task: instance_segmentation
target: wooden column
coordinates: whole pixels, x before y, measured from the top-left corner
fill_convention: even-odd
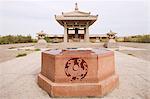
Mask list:
[[[89,25],[87,21],[86,28],[85,33],[86,31],[85,36],[85,42],[89,42]]]
[[[66,39],[68,39],[67,35],[68,35],[67,31],[67,27],[65,23],[64,26],[64,41],[66,44],[68,40]]]

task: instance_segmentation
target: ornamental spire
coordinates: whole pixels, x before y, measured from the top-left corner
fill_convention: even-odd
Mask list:
[[[113,30],[110,30],[110,34],[112,31]]]
[[[75,3],[75,8],[76,12],[78,9],[78,5],[79,4]]]

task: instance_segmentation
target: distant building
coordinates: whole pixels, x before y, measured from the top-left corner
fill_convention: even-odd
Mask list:
[[[41,39],[45,38],[47,34],[42,31],[44,30],[41,31],[37,33],[36,32],[38,40]]]
[[[86,13],[88,12],[83,12],[79,11],[79,9],[77,3],[75,5],[75,9],[74,11],[63,13],[62,11],[62,15],[55,15],[55,18],[58,23],[64,27],[64,33],[63,37],[64,42],[89,42],[89,26],[91,26],[97,19],[98,15],[91,15],[90,12]]]
[[[95,43],[98,42],[96,43],[101,42],[106,42],[107,40],[107,35],[105,34],[93,34],[89,35],[89,41],[93,43]],[[64,35],[62,34],[45,34],[47,35],[44,34],[45,37],[49,39],[49,41],[54,42],[52,43],[57,43],[64,42]],[[41,37],[38,37],[42,35],[38,34],[36,35],[40,35],[37,37],[39,38]],[[71,39],[70,42],[73,42]],[[82,41],[80,40],[80,42],[84,42]]]
[[[64,34],[46,34],[46,36],[43,32],[37,33],[39,39],[41,36],[45,36],[50,42],[80,42],[106,42],[108,37],[107,34],[91,34],[90,36],[89,31],[89,26],[90,26],[97,20],[98,16],[99,15],[91,15],[91,13],[89,12],[83,12],[79,11],[79,9],[77,4],[76,2],[74,11],[64,13],[63,11],[62,14],[63,15],[55,15],[55,18],[58,23],[62,26],[64,27]]]

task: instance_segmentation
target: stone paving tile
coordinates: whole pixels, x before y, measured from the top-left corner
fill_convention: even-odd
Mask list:
[[[40,62],[41,64],[40,57],[40,52],[37,52],[30,54],[24,57],[17,58],[6,62],[1,63],[0,66],[0,99],[49,99],[49,95],[44,91],[37,85],[37,75],[40,71]]]

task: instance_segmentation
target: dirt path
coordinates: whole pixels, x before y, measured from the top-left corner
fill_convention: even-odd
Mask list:
[[[118,46],[124,46],[138,48],[143,48],[149,50],[150,50],[150,43],[139,43],[125,42],[116,42],[120,45]]]
[[[21,44],[14,44],[0,45],[0,63],[3,62],[16,58],[17,55],[21,53],[25,53],[28,54],[33,52],[31,51],[27,50],[29,51],[23,50],[12,50],[14,49],[24,47],[31,46],[34,44],[30,43],[25,43]]]
[[[124,50],[120,50],[119,52],[125,53],[125,54],[133,56],[144,60],[150,61],[150,43],[130,43],[126,42],[128,43],[119,43],[118,42],[119,46],[123,46],[137,48],[141,48],[146,50],[132,50],[128,49]]]

